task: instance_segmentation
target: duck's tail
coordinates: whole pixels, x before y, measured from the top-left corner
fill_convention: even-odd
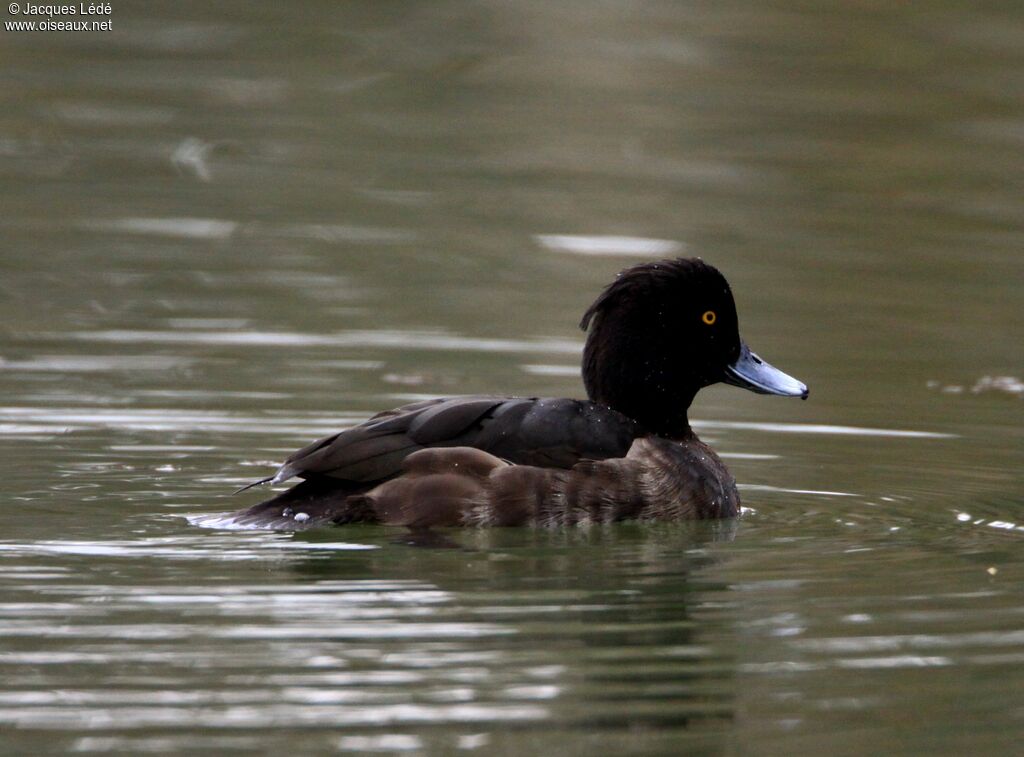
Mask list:
[[[231,526],[280,530],[297,530],[317,526],[377,521],[377,515],[360,496],[369,488],[366,484],[323,477],[308,479],[265,501],[223,517],[219,522]]]

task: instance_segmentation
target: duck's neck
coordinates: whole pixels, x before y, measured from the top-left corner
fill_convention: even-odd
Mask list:
[[[688,402],[683,405],[677,393],[662,393],[652,392],[644,398],[633,398],[632,403],[624,398],[612,398],[611,402],[599,399],[595,401],[605,404],[635,420],[648,432],[663,438],[681,441],[693,438],[694,434],[688,420]]]
[[[627,361],[611,363],[595,360],[596,356],[587,350],[584,357],[583,376],[589,398],[593,401],[611,408],[634,420],[647,432],[667,439],[680,440],[692,439],[694,435],[688,420],[688,410],[697,390],[672,379],[656,366],[631,364]]]
[[[639,421],[644,428],[648,430],[653,434],[666,439],[677,441],[686,441],[696,438],[689,424],[686,411],[683,411],[678,418],[664,418],[660,424],[653,421]]]

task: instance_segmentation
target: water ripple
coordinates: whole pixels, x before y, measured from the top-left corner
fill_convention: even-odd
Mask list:
[[[40,335],[40,338],[58,338],[66,336],[79,341],[127,344],[194,344],[248,346],[263,348],[272,347],[297,347],[322,346],[344,348],[367,347],[413,350],[443,350],[476,352],[577,354],[582,350],[582,345],[576,341],[553,339],[519,340],[515,339],[489,339],[468,337],[431,331],[350,331],[331,334],[315,334],[296,332],[228,331],[172,331],[114,329],[108,330],[71,332],[66,335]]]
[[[822,424],[709,421],[693,421],[692,426],[699,428],[752,430],[779,433],[837,435],[869,437],[916,438],[941,439],[957,438],[957,434],[912,430],[856,427],[850,426]]]
[[[46,540],[23,543],[0,542],[0,554],[27,555],[66,555],[137,558],[144,557],[151,558],[156,557],[177,560],[217,560],[221,561],[264,560],[273,552],[296,550],[304,551],[371,550],[379,548],[375,545],[340,542],[296,542],[286,538],[274,538],[282,535],[268,535],[268,538],[236,543],[232,549],[224,549],[223,545],[210,543],[193,537],[171,537],[144,539],[136,541],[78,541]]]

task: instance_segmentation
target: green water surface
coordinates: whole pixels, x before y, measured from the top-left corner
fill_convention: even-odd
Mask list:
[[[111,2],[111,32],[0,32],[0,746],[6,755],[74,752],[552,754],[1019,754],[1024,730],[1024,8],[1018,3],[726,2]],[[721,453],[740,483],[746,514],[739,522],[612,527],[578,532],[468,531],[413,545],[402,531],[366,526],[292,534],[198,528],[186,519],[251,505],[262,493],[230,494],[306,442],[418,397],[475,393],[580,396],[578,316],[615,272],[637,261],[700,254],[731,279],[746,340],[765,358],[812,387],[805,404],[716,386],[698,396],[694,428]]]

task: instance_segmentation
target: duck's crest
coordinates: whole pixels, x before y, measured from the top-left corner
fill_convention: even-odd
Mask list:
[[[728,285],[718,270],[698,258],[676,258],[644,263],[621,271],[616,277],[600,294],[582,316],[579,326],[584,332],[589,328],[595,316],[631,300],[641,300],[653,293],[687,278],[699,275],[713,275],[721,278],[728,292]]]

